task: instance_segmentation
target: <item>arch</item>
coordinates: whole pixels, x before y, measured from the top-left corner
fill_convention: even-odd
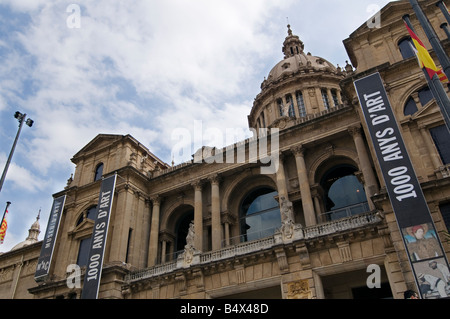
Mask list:
[[[84,220],[85,216],[85,211],[86,213],[86,219],[88,219],[95,220],[96,216],[95,215],[97,211],[97,205],[91,205],[87,208],[82,210],[81,214],[76,215],[78,216],[76,220],[76,226],[80,225]]]
[[[247,170],[232,179],[231,183],[226,186],[223,191],[221,198],[221,207],[223,211],[228,211],[237,212],[233,204],[236,197],[243,194],[239,191],[246,186],[253,184],[254,185],[260,185],[269,186],[277,189],[277,186],[274,175],[263,175],[259,174],[255,175],[251,170]]]
[[[183,196],[172,202],[165,201],[161,204],[160,223],[160,231],[165,230],[170,232],[174,231],[169,227],[175,223],[179,213],[178,209],[182,206],[189,206],[194,207],[193,195],[191,200],[191,197]]]
[[[80,210],[79,208],[76,213],[71,216],[70,220],[70,224],[76,227],[77,225],[78,220],[82,217],[85,212],[92,207],[96,206],[98,203],[96,199],[92,199],[87,203],[82,206]]]
[[[235,222],[231,226],[231,232],[230,237],[237,237],[241,235],[240,221],[241,213],[241,204],[250,193],[258,189],[270,189],[278,192],[278,190],[275,181],[267,175],[253,175],[249,172],[235,181],[226,188],[224,195],[226,204],[227,212],[232,215]]]
[[[335,157],[332,161],[326,161],[319,169],[317,173],[318,183],[323,191],[322,201],[325,209],[325,214],[321,220],[334,220],[365,212],[369,210],[365,190],[363,185],[356,175],[358,171],[357,165],[343,158],[337,161]]]
[[[357,152],[350,149],[339,148],[331,150],[325,150],[322,152],[317,154],[315,158],[313,158],[310,170],[309,171],[308,179],[311,185],[313,185],[320,182],[320,176],[323,174],[327,167],[331,167],[335,163],[345,163],[359,167],[359,162]]]
[[[169,242],[171,247],[166,247],[165,257],[169,256],[172,252],[175,253],[184,249],[184,247],[186,244],[186,239],[188,228],[190,223],[194,218],[194,206],[183,202],[177,201],[167,210],[167,214],[164,214],[164,221],[161,221],[160,234],[163,233],[169,234],[170,239]],[[168,258],[175,257],[173,256]],[[161,239],[161,235],[159,238]]]
[[[254,240],[272,235],[281,225],[280,207],[276,199],[278,193],[274,188],[268,187],[256,187],[245,195],[240,201],[239,210],[239,224],[241,240],[244,241],[249,241]]]
[[[403,59],[408,59],[415,56],[415,54],[411,47],[411,43],[413,45],[411,38],[412,37],[406,36],[408,37],[403,37],[398,40],[397,45],[401,55]]]
[[[183,205],[178,207],[177,211],[179,211],[177,220],[174,226],[174,234],[175,238],[174,243],[174,251],[179,251],[183,250],[186,244],[186,238],[188,234],[190,224],[194,219],[194,208],[189,205]]]

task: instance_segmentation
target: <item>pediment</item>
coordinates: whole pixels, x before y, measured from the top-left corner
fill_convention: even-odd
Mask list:
[[[429,116],[434,115],[439,112],[440,112],[439,108],[434,99],[431,100],[431,101],[427,103],[424,107],[421,108],[415,113],[411,116],[411,119],[416,120],[418,120]]]
[[[412,12],[412,7],[408,1],[392,1],[380,9],[379,13],[373,12],[373,19],[368,18],[365,22],[350,35],[351,38],[356,37],[369,31],[370,29],[382,27],[390,24],[393,22],[401,20],[403,15],[408,12]],[[371,7],[367,7],[368,14],[370,14]],[[376,17],[377,13],[379,15]]]
[[[98,150],[107,147],[116,142],[122,139],[123,137],[122,135],[106,134],[99,134],[79,151],[73,156],[72,161],[73,161],[77,158],[81,157],[90,153],[90,152]]]
[[[90,236],[92,233],[94,225],[94,221],[90,219],[85,219],[78,225],[72,230],[67,233],[75,239]]]

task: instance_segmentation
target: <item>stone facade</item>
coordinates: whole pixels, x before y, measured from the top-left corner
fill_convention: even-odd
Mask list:
[[[419,107],[413,115],[404,115],[404,107],[410,96],[419,103],[418,91],[427,85],[415,58],[403,59],[397,43],[408,35],[400,17],[409,12],[417,30],[421,30],[407,0],[389,3],[381,11],[381,28],[370,28],[364,24],[343,41],[352,64],[341,69],[322,58],[303,53],[304,44],[290,29],[283,45],[284,59],[275,66],[263,82],[247,121],[256,133],[255,137],[221,149],[202,148],[199,154],[206,155],[201,163],[195,160],[175,166],[167,165],[131,136],[98,135],[72,158],[76,168],[65,189],[53,196],[67,195],[50,275],[44,282],[34,283],[26,275],[32,272],[20,270],[21,288],[1,296],[5,298],[79,298],[82,287],[67,287],[68,265],[78,264],[83,253],[83,241],[92,236],[94,222],[89,215],[89,210],[97,204],[101,180],[96,178],[100,169],[103,176],[116,172],[118,176],[106,248],[99,298],[138,299],[195,298],[268,298],[301,299],[355,298],[367,292],[368,265],[379,266],[382,292],[378,297],[402,298],[405,290],[416,289],[413,276],[373,148],[370,142],[353,85],[355,79],[375,71],[381,74],[410,155],[440,236],[447,230],[439,207],[450,200],[450,182],[448,171],[428,130],[444,123],[434,99]],[[35,245],[0,256],[1,286],[11,288],[24,250],[32,252],[34,257],[25,258],[29,269],[40,253]],[[277,204],[257,212],[261,217],[267,210],[280,213],[274,228],[256,227],[258,233],[251,232],[248,203],[268,194]],[[361,200],[343,199],[347,205],[340,206],[331,199],[331,187],[337,181],[348,177]],[[276,161],[277,170],[272,173],[260,173],[268,164],[265,157],[253,161],[254,145],[267,140],[269,160]],[[444,18],[432,1],[422,1],[426,13],[441,39],[447,38],[439,27]],[[234,161],[219,161],[227,154],[233,154]],[[244,154],[245,161],[237,160],[238,154]],[[444,248],[448,256],[449,244],[444,241]],[[442,40],[448,51],[450,41]]]

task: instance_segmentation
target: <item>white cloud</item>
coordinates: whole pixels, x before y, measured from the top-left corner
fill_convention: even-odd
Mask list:
[[[248,128],[247,116],[263,79],[274,65],[282,59],[281,46],[286,34],[287,15],[294,31],[305,42],[306,50],[336,63],[343,63],[347,58],[341,41],[368,18],[367,5],[371,3],[387,4],[387,1],[353,1],[235,0],[175,0],[159,1],[155,0],[123,1],[2,0],[0,8],[0,16],[12,19],[0,27],[0,112],[10,112],[9,106],[25,112],[36,122],[29,133],[21,139],[22,151],[18,151],[8,176],[15,188],[25,190],[27,195],[41,189],[40,198],[21,196],[22,206],[16,209],[35,216],[36,204],[44,201],[43,212],[50,211],[52,192],[60,191],[73,170],[70,158],[99,133],[131,134],[163,160],[171,162],[170,152],[174,142],[171,138],[175,128],[184,128],[192,132],[195,121],[201,121],[205,133],[209,127],[226,132],[226,128]],[[80,28],[69,28],[66,21],[70,14],[65,10],[73,2],[81,7]],[[10,136],[11,126],[9,131],[0,124],[0,136]],[[0,200],[9,198],[12,192],[0,192]],[[5,14],[1,11],[6,5],[13,10]],[[11,147],[0,140],[3,149]]]
[[[14,188],[24,190],[31,193],[35,193],[47,185],[47,181],[41,179],[34,174],[30,170],[15,163],[11,161],[6,176],[5,181],[11,182]],[[4,154],[0,154],[0,166],[6,168],[5,165],[8,157]]]

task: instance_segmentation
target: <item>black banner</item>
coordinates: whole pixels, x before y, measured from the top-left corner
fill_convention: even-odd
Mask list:
[[[420,294],[424,298],[444,298],[449,296],[450,291],[448,262],[445,256],[432,219],[427,203],[408,154],[379,73],[375,73],[364,78],[355,81],[354,84],[377,157],[392,207],[399,226]]]
[[[97,299],[103,264],[104,254],[110,217],[117,174],[103,179],[100,192],[97,208],[97,215],[94,225],[89,256],[87,265],[81,297],[83,299]]]
[[[45,236],[42,244],[41,251],[36,270],[34,278],[36,282],[44,280],[48,276],[50,267],[55,244],[59,228],[61,218],[66,198],[66,195],[64,195],[54,199],[46,230]]]

